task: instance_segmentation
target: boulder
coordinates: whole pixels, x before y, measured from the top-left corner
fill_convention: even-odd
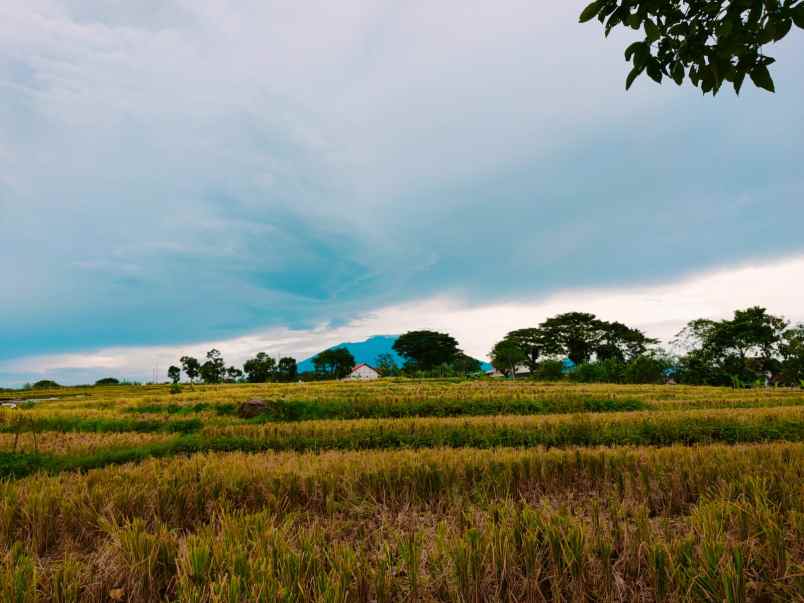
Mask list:
[[[242,418],[253,418],[265,412],[268,407],[268,403],[264,400],[260,399],[252,399],[240,404],[238,415]]]

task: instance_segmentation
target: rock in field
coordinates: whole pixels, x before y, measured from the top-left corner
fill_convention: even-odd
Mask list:
[[[238,411],[238,415],[242,418],[253,418],[263,413],[268,408],[268,404],[265,400],[259,399],[251,399],[241,404]]]

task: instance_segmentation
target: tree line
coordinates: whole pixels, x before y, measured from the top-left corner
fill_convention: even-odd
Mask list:
[[[536,326],[512,330],[494,345],[489,355],[494,368],[510,378],[525,377],[549,380],[566,379],[583,382],[638,383],[660,383],[668,381],[691,384],[740,386],[765,383],[804,387],[804,324],[793,325],[782,317],[769,314],[765,308],[756,306],[734,312],[733,317],[721,320],[699,319],[690,321],[671,343],[680,353],[672,354],[638,329],[617,321],[606,321],[590,313],[568,312],[548,318]],[[241,369],[226,365],[220,352],[215,349],[209,351],[203,363],[194,357],[182,356],[180,366],[170,366],[168,376],[175,385],[179,382],[183,372],[192,383],[199,379],[205,383],[248,382],[254,383],[343,378],[353,370],[357,360],[347,348],[339,347],[323,351],[312,358],[315,371],[300,373],[293,357],[274,358],[262,352],[246,361]],[[402,334],[393,344],[393,349],[404,362],[399,367],[391,354],[379,355],[375,367],[382,376],[437,377],[462,377],[481,373],[481,363],[461,350],[456,339],[447,333],[419,329]]]
[[[397,338],[393,345],[393,349],[403,360],[402,366],[398,365],[392,354],[386,352],[377,356],[374,367],[382,377],[390,377],[403,375],[411,377],[458,377],[481,371],[481,362],[467,355],[458,347],[458,341],[448,334],[427,330],[409,331]],[[306,377],[328,379],[345,377],[352,371],[356,363],[354,357],[349,350],[343,347],[338,347],[321,352],[313,358],[314,374]]]
[[[178,385],[183,372],[192,384],[199,380],[209,384],[248,382],[252,383],[277,382],[289,382],[295,380],[298,372],[296,359],[289,357],[282,357],[278,360],[263,352],[258,353],[255,357],[248,359],[243,365],[242,369],[232,366],[227,367],[220,351],[213,349],[206,353],[206,360],[202,363],[197,358],[190,356],[182,356],[179,361],[181,366],[171,365],[168,369],[168,377],[174,385]]]
[[[679,383],[713,385],[777,384],[804,387],[804,324],[793,325],[782,317],[769,314],[765,308],[756,306],[734,312],[733,318],[720,320],[698,319],[689,322],[671,343],[683,351],[675,356],[659,346],[657,340],[646,336],[642,331],[619,322],[604,321],[589,313],[571,312],[549,318],[536,327],[513,330],[494,346],[490,354],[494,368],[514,378],[519,373],[550,379],[565,377],[578,381],[642,383],[658,383],[671,380]],[[568,366],[560,361],[561,356],[571,361]]]

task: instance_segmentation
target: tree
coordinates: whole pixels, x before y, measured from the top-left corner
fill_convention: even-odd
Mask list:
[[[582,11],[579,19],[583,23],[596,18],[603,25],[606,37],[617,26],[644,31],[643,39],[630,44],[625,50],[625,61],[632,61],[632,68],[626,79],[626,90],[643,71],[658,84],[667,76],[680,85],[687,79],[704,93],[717,94],[724,82],[730,82],[738,95],[747,75],[757,87],[773,92],[774,86],[768,67],[776,60],[764,53],[764,47],[785,37],[794,25],[804,29],[804,0],[595,0]]]
[[[116,378],[112,377],[106,377],[108,378],[103,378],[96,381],[95,384],[96,386],[113,385],[119,385],[120,381]]]
[[[181,369],[175,365],[171,365],[168,369],[167,374],[169,378],[173,384],[178,384],[180,380],[181,376]]]
[[[527,361],[527,356],[520,347],[514,341],[507,339],[503,339],[494,346],[490,353],[492,364],[496,369],[515,379],[516,374],[516,367]]]
[[[253,383],[265,383],[274,379],[276,368],[276,360],[264,352],[259,352],[255,357],[248,360],[243,364],[243,371],[246,373],[248,382]]]
[[[466,375],[481,372],[481,362],[461,351],[459,351],[453,359],[450,366],[454,372],[459,375]]]
[[[459,352],[457,341],[448,334],[425,330],[407,332],[401,336],[393,343],[393,349],[406,360],[406,368],[427,371],[431,370],[439,365],[451,363]]]
[[[326,350],[320,353],[313,358],[313,363],[317,372],[330,378],[342,378],[349,374],[355,365],[355,360],[352,354],[345,347],[340,347],[334,349]]]
[[[226,381],[231,383],[235,383],[243,377],[243,371],[233,366],[231,366],[226,369]]]
[[[180,362],[185,373],[192,384],[199,375],[201,366],[199,362],[196,358],[188,356],[184,356],[180,358]]]
[[[676,338],[676,343],[682,342],[690,351],[681,361],[685,381],[721,385],[737,381],[752,381],[769,371],[777,370],[783,347],[783,335],[788,324],[783,318],[768,314],[765,308],[757,306],[734,312],[734,318],[717,321],[700,319],[689,322]]]
[[[34,389],[42,389],[57,388],[61,386],[58,383],[52,380],[46,380],[41,380],[34,383],[32,387]]]
[[[396,363],[392,354],[388,353],[384,353],[377,356],[376,363],[376,369],[382,377],[387,377],[399,375],[399,368]]]
[[[658,340],[646,337],[642,331],[627,326],[619,322],[612,322],[598,321],[599,330],[598,341],[595,347],[595,355],[598,360],[616,359],[623,363],[646,353],[648,345],[658,344]]]
[[[781,366],[781,373],[783,382],[787,385],[800,386],[804,387],[804,324],[800,324],[795,327],[789,329],[784,332],[780,346],[780,354],[782,359]]]
[[[530,373],[535,374],[537,370],[539,358],[544,348],[544,334],[540,328],[524,328],[509,332],[504,339],[513,343],[525,354],[525,358],[523,362],[527,365]]]
[[[205,383],[212,384],[220,383],[225,378],[225,364],[221,354],[217,349],[212,349],[206,353],[207,360],[200,366],[200,374]]]
[[[276,375],[278,380],[284,382],[290,382],[296,379],[298,372],[297,361],[291,357],[281,357],[277,365]]]
[[[597,320],[594,314],[578,312],[570,312],[551,317],[541,323],[540,328],[543,334],[544,352],[550,354],[564,354],[577,364],[588,362],[595,351],[601,339],[601,321]]]

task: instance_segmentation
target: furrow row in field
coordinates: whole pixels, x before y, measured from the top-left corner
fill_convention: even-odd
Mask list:
[[[804,441],[804,407],[748,410],[656,412],[564,415],[540,417],[498,416],[492,417],[316,421],[296,423],[210,427],[196,434],[148,439],[137,433],[107,439],[101,434],[87,434],[86,440],[56,432],[37,434],[28,440],[34,450],[22,448],[15,436],[6,438],[6,444],[15,446],[0,452],[0,475],[19,478],[39,470],[54,472],[91,469],[113,464],[208,451],[297,451],[348,450],[450,447],[457,448],[544,447],[695,444],[718,442]]]
[[[738,588],[743,599],[793,600],[800,591],[804,556],[804,444],[765,444],[757,445],[586,450],[441,450],[257,455],[207,454],[93,471],[85,475],[33,477],[0,485],[0,537],[7,552],[0,569],[5,581],[29,569],[36,588],[53,599],[67,586],[89,601],[107,600],[113,590],[132,600],[284,600],[391,601],[441,599],[468,600],[573,600],[582,595],[597,599],[725,600]]]

